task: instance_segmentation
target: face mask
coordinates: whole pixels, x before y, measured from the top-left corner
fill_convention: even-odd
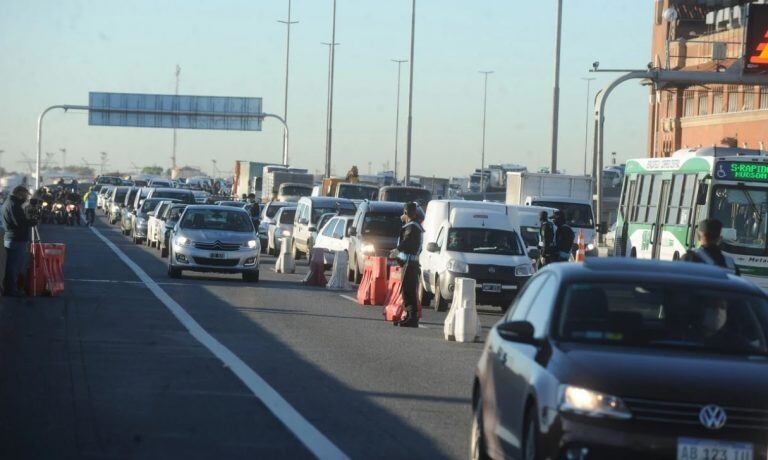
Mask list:
[[[713,332],[719,331],[725,324],[727,320],[727,310],[723,308],[707,308],[704,312],[704,316],[702,320],[702,326],[706,331]]]
[[[407,223],[407,217],[404,215],[402,215],[400,219],[403,224]]]

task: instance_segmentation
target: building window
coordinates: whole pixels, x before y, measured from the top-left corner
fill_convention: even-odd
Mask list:
[[[700,92],[698,102],[698,115],[703,116],[708,114],[708,110],[709,96],[707,92]]]
[[[673,96],[671,91],[667,91],[666,103],[667,117],[671,119],[674,115],[673,106]]]
[[[684,91],[684,117],[691,117],[695,115],[694,96],[694,91]]]
[[[743,110],[748,111],[755,110],[755,95],[756,87],[745,87],[744,100]]]
[[[738,87],[734,85],[728,85],[728,112],[736,112],[738,109]]]
[[[768,109],[768,86],[763,86],[761,87],[760,88],[760,109]]]
[[[722,89],[718,89],[713,92],[713,107],[712,114],[718,114],[722,113],[723,109],[723,94]]]

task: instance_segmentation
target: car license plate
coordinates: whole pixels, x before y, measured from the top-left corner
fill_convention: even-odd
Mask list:
[[[749,443],[727,442],[687,438],[679,438],[677,445],[677,460],[754,460],[753,453],[753,445]]]
[[[213,259],[225,259],[226,257],[224,253],[218,252],[214,252],[210,253],[210,258]]]
[[[500,293],[502,289],[501,288],[501,284],[495,283],[483,283],[482,288],[483,292],[494,293]]]

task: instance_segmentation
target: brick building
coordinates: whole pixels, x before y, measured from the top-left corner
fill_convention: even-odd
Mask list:
[[[680,148],[706,146],[734,146],[768,150],[768,74],[764,86],[708,85],[685,87],[675,87],[652,91],[649,103],[649,133],[648,154],[652,157],[668,156]],[[652,50],[652,66],[687,71],[741,72],[747,9],[748,3],[766,3],[768,0],[654,0]]]

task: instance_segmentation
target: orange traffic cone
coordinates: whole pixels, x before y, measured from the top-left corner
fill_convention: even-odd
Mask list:
[[[585,259],[585,246],[584,239],[583,230],[579,230],[578,238],[577,242],[578,248],[575,259],[575,262],[583,262]]]

